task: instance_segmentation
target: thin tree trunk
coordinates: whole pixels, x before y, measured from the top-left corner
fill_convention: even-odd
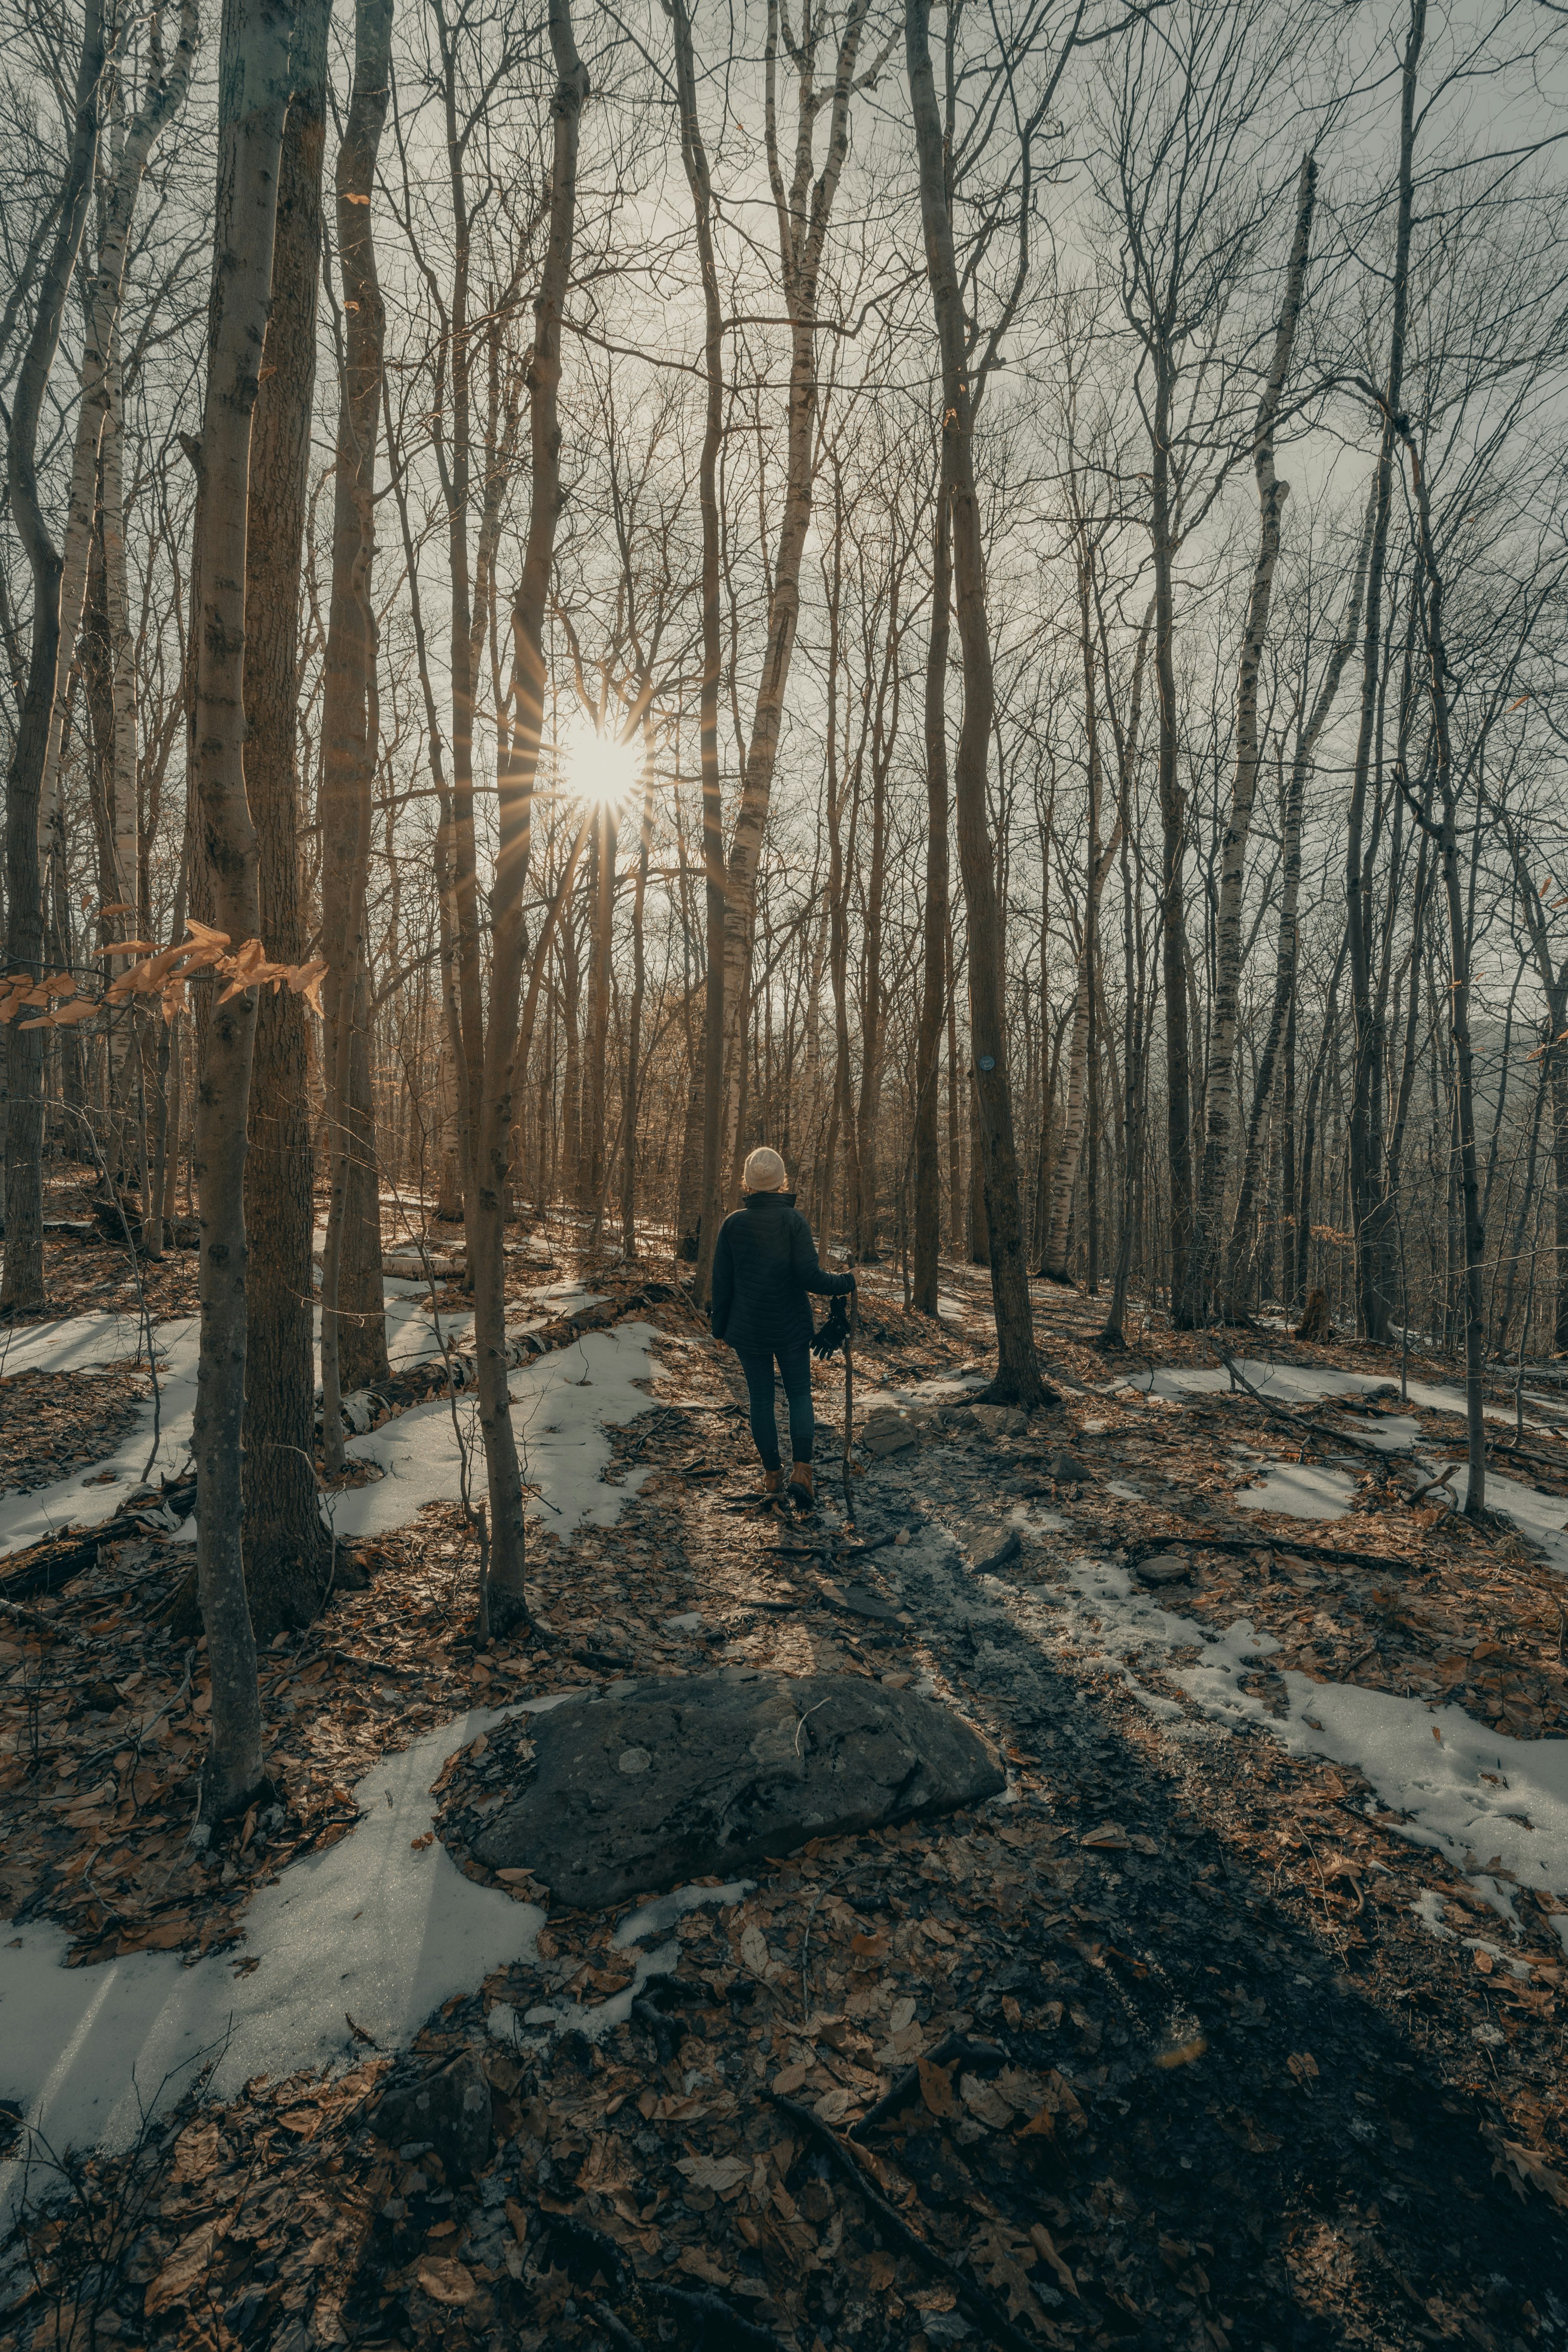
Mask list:
[[[800,571],[811,513],[818,397],[816,347],[818,297],[827,232],[849,142],[849,107],[870,0],[849,0],[830,100],[819,99],[812,87],[813,42],[793,50],[800,78],[800,124],[793,176],[787,190],[779,159],[775,82],[779,40],[780,0],[768,0],[765,102],[766,141],[779,239],[780,284],[790,328],[785,489],[768,596],[765,646],[728,858],[724,989],[725,1122],[717,1181],[726,1192],[738,1171],[758,870],[771,795],[800,610]],[[819,110],[828,112],[828,142],[821,173],[811,182],[812,131]],[[704,1296],[712,1255],[698,1266]]]
[[[33,594],[32,644],[5,787],[6,969],[43,978],[44,912],[38,840],[40,796],[53,710],[60,685],[61,560],[51,540],[36,476],[41,414],[92,193],[105,51],[103,0],[87,0],[72,109],[72,130],[51,250],[41,278],[11,403],[6,447],[6,489],[13,522],[28,567]],[[0,1313],[31,1313],[46,1307],[42,1246],[43,1088],[46,1032],[13,1019],[7,1030],[4,1270],[0,1276]]]
[[[1261,1168],[1261,1138],[1273,1085],[1275,1066],[1295,1003],[1300,940],[1299,910],[1302,817],[1306,782],[1320,740],[1357,637],[1369,541],[1364,536],[1344,627],[1332,653],[1325,677],[1295,750],[1282,812],[1281,907],[1270,1017],[1256,1076],[1241,1176],[1231,1231],[1223,1293],[1227,1319],[1240,1320],[1242,1270]],[[1366,532],[1370,534],[1374,516],[1369,506]]]
[[[1290,487],[1275,472],[1274,438],[1281,401],[1291,362],[1303,291],[1316,185],[1316,163],[1310,152],[1302,162],[1297,187],[1295,224],[1273,353],[1254,425],[1252,454],[1260,511],[1260,539],[1239,660],[1237,693],[1237,754],[1229,816],[1222,845],[1215,986],[1205,1098],[1207,1128],[1194,1235],[1187,1268],[1187,1322],[1201,1323],[1213,1312],[1219,1281],[1222,1215],[1231,1153],[1237,1088],[1235,1063],[1242,959],[1242,906],[1246,863],[1260,764],[1259,685],[1281,536],[1281,518]]]
[[[973,425],[963,302],[944,174],[943,128],[929,52],[930,0],[907,0],[905,31],[926,260],[941,358],[944,437],[950,439],[951,515],[956,604],[965,682],[964,710],[955,764],[955,796],[960,871],[966,905],[975,1081],[998,1353],[995,1398],[1030,1409],[1049,1400],[1035,1352],[1008,1063],[1002,917],[987,803],[987,769],[994,711],[994,689],[986,604],[982,524],[973,467]]]
[[[481,1631],[507,1634],[528,1623],[521,1471],[511,1418],[505,1334],[504,1224],[526,935],[523,906],[533,793],[543,731],[547,681],[543,636],[559,516],[563,503],[558,406],[562,316],[571,278],[579,134],[589,80],[575,47],[569,0],[549,0],[549,26],[557,78],[548,242],[535,309],[535,335],[528,382],[533,485],[523,567],[512,611],[517,715],[507,758],[498,774],[498,832],[495,875],[488,1025],[482,1033],[468,1017],[481,990],[478,969],[465,971],[465,1041],[470,1071],[479,1076],[475,1174],[467,1202],[466,1230],[476,1310],[475,1347],[488,1501],[488,1593],[481,1595]],[[480,941],[465,932],[460,952],[476,961]]]
[[[941,445],[934,534],[932,600],[925,674],[924,721],[926,796],[925,898],[923,918],[923,967],[915,1074],[913,1268],[912,1304],[930,1318],[937,1316],[938,1259],[942,1238],[938,1086],[943,1023],[946,1007],[946,958],[950,909],[949,856],[949,784],[946,737],[946,674],[950,644],[951,562],[949,488],[945,475],[946,436]]]
[[[1396,415],[1402,404],[1414,205],[1414,154],[1417,126],[1417,74],[1426,31],[1427,0],[1412,0],[1402,67],[1400,141],[1388,364],[1381,394],[1384,420],[1374,492],[1374,526],[1367,567],[1361,712],[1348,811],[1346,864],[1347,927],[1354,1038],[1350,1127],[1351,1212],[1355,1238],[1358,1329],[1375,1341],[1385,1339],[1390,1305],[1387,1258],[1387,1203],[1383,1157],[1381,1096],[1384,1043],[1371,968],[1371,870],[1365,845],[1365,804],[1378,711],[1384,619],[1383,593],[1392,498]]]
[[[323,928],[326,1101],[330,1180],[321,1283],[321,1343],[324,1463],[329,1478],[344,1468],[341,1396],[358,1384],[354,1374],[385,1348],[356,1323],[356,1345],[345,1347],[343,1265],[345,1248],[365,1257],[364,1235],[345,1233],[352,1208],[363,1218],[367,1171],[375,1228],[375,1314],[382,1312],[380,1270],[379,1171],[356,1164],[365,1126],[373,1139],[368,1085],[355,1088],[354,1058],[368,1048],[358,1027],[366,951],[364,933],[374,767],[377,753],[376,630],[371,595],[376,464],[383,370],[385,312],[377,273],[372,219],[376,163],[389,100],[392,0],[356,0],[354,84],[335,172],[339,257],[343,287],[344,333],[334,485],[331,588],[323,679],[320,820],[323,906],[330,914]],[[361,1281],[354,1304],[362,1318],[366,1305]]]

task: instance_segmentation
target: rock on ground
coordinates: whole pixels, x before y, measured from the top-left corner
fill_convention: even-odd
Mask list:
[[[986,1800],[1005,1788],[1006,1775],[993,1751],[947,1707],[925,1698],[847,1675],[786,1676],[732,1669],[707,1675],[674,1679],[537,1718],[534,1771],[528,1788],[501,1811],[473,1846],[478,1860],[494,1868],[526,1868],[551,1888],[555,1908],[605,1907],[701,1874],[731,1874],[768,1855],[788,1853],[810,1839],[858,1833],[882,1824],[934,1816]]]

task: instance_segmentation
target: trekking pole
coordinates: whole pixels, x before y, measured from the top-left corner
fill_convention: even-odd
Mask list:
[[[854,1513],[852,1496],[850,1452],[852,1435],[853,1404],[853,1367],[852,1346],[853,1333],[858,1313],[858,1296],[852,1291],[849,1317],[844,1343],[845,1396],[842,1464],[845,1526],[854,1525]]]

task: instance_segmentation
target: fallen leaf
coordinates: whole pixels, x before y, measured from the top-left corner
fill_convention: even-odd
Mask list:
[[[416,2273],[418,2284],[434,2302],[450,2308],[461,2307],[472,2301],[476,2292],[476,2283],[472,2274],[461,2262],[450,2257],[425,2257],[420,2261]]]
[[[1044,2225],[1037,2221],[1030,2226],[1030,2236],[1039,2255],[1055,2273],[1060,2283],[1069,2292],[1076,2296],[1079,2293],[1071,2269],[1059,2252]]]
[[[1308,2053],[1289,2054],[1286,2061],[1287,2069],[1296,2080],[1303,2082],[1319,2078],[1319,2069],[1314,2058]]]
[[[751,2178],[753,2168],[751,2162],[735,2156],[716,2158],[698,2157],[676,2159],[676,2168],[697,2188],[721,2193]]]
[[[147,2287],[143,2313],[150,2317],[188,2303],[204,2279],[210,2264],[212,2252],[220,2231],[220,2222],[214,2218],[183,2240]]]
[[[922,2098],[928,2111],[938,2117],[946,2117],[956,2114],[956,2104],[950,2077],[945,2069],[935,2065],[925,2059],[916,2061]]]
[[[988,2128],[999,2131],[1009,2128],[1014,2112],[1008,2101],[996,2087],[972,2074],[962,2076],[960,2083],[960,2096],[966,2108]]]
[[[1100,1851],[1127,1851],[1130,1842],[1125,1832],[1116,1824],[1108,1822],[1084,1835],[1080,1841],[1081,1846]]]
[[[706,2248],[684,2246],[677,2256],[676,2268],[714,2286],[728,2288],[732,2279]]]

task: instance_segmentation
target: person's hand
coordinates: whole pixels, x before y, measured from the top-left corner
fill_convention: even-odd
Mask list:
[[[853,1273],[850,1271],[845,1277],[848,1293],[852,1295],[857,1292],[857,1285],[856,1278]]]

